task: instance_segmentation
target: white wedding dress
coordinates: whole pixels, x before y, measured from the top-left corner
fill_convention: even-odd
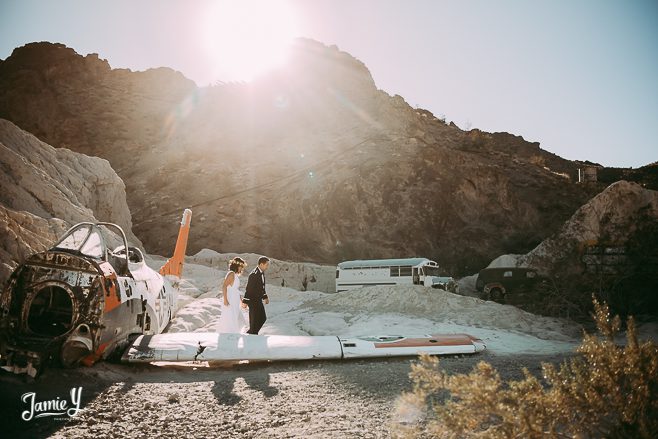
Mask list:
[[[221,304],[221,313],[218,326],[218,332],[223,333],[241,333],[246,324],[244,316],[241,309],[241,301],[239,288],[240,282],[238,275],[235,273],[233,284],[227,287],[228,306],[224,305],[223,298]],[[225,279],[232,272],[230,271],[226,274]]]

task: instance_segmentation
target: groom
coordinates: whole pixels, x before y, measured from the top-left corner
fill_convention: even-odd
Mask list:
[[[259,258],[257,266],[249,275],[244,298],[242,299],[243,306],[247,305],[249,308],[249,313],[250,327],[247,333],[257,335],[266,320],[266,315],[263,303],[269,304],[269,299],[265,290],[265,281],[264,272],[268,269],[270,259],[264,256]]]

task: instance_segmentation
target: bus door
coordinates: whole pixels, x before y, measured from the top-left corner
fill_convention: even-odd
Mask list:
[[[416,267],[413,267],[413,284],[417,284],[415,285],[421,284],[421,280],[420,277],[422,272],[422,268],[420,269]]]

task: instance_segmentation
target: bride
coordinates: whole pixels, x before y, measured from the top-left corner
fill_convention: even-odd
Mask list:
[[[223,333],[240,333],[245,325],[247,324],[241,311],[241,297],[239,289],[240,282],[239,277],[242,273],[246,264],[244,260],[238,257],[234,257],[229,263],[229,269],[224,279],[222,288],[223,292],[223,304],[218,326],[218,332]]]

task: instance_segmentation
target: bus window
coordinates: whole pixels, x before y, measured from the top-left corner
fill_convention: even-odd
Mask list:
[[[440,275],[438,266],[425,266],[422,268],[424,271],[424,275],[427,276],[438,276]]]
[[[398,277],[400,276],[400,272],[399,271],[400,267],[398,266],[391,266],[390,269],[390,276],[393,277]]]
[[[336,278],[339,278],[339,274],[340,270],[336,270]]]
[[[410,266],[402,266],[404,267],[400,267],[400,276],[412,276],[412,267]]]

